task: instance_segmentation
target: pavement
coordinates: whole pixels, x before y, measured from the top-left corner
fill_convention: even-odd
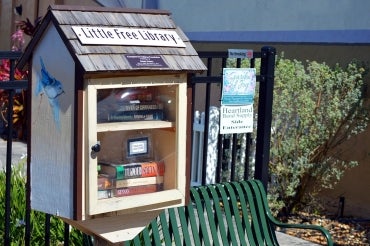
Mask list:
[[[295,237],[294,237],[281,232],[277,232],[277,238],[280,244],[280,245],[293,246],[314,246],[319,244],[312,243]],[[13,141],[12,144],[12,164],[14,165],[20,162],[26,157],[27,153],[27,147],[26,143],[21,142],[17,141]],[[0,139],[0,170],[5,170],[6,166],[7,141]]]
[[[22,161],[26,157],[27,153],[27,147],[26,143],[21,142],[17,141],[12,141],[12,157],[11,162],[14,166],[15,165]],[[5,170],[6,166],[7,143],[4,139],[0,138],[0,170]]]

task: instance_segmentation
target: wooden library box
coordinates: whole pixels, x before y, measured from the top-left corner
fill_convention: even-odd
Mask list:
[[[179,27],[175,26],[168,11],[154,10],[117,9],[74,6],[51,6],[25,51],[18,64],[18,68],[28,68],[30,77],[29,93],[30,99],[29,139],[28,144],[29,154],[28,171],[31,184],[31,208],[57,216],[86,233],[96,235],[112,242],[118,242],[131,239],[165,208],[185,205],[189,182],[189,141],[191,93],[191,86],[188,79],[190,74],[204,71],[206,68],[187,38]]]

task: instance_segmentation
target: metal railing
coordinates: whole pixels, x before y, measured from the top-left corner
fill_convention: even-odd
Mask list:
[[[253,141],[256,143],[255,150],[255,164],[254,177],[262,181],[265,186],[267,186],[271,127],[274,76],[275,56],[276,52],[274,47],[263,47],[260,52],[253,52],[253,57],[249,60],[250,67],[255,67],[255,60],[261,58],[260,73],[256,79],[259,83],[257,130],[255,138],[251,133],[246,133],[245,161],[243,179],[248,180],[250,165],[250,159]],[[206,76],[196,76],[192,77],[193,94],[191,98],[204,98],[204,107],[205,117],[204,122],[203,141],[202,176],[201,185],[206,184],[207,168],[207,159],[209,119],[209,108],[211,107],[212,87],[213,84],[222,85],[222,69],[226,67],[228,56],[228,51],[223,52],[198,52],[199,56],[203,59],[207,67],[207,72]],[[238,147],[240,151],[240,144],[238,144],[238,135],[233,133],[231,137],[225,137],[219,133],[217,150],[218,154],[216,170],[216,183],[222,181],[223,170],[225,167],[225,149],[229,149],[231,153],[231,164],[226,169],[230,169],[230,173],[229,180],[236,180],[236,163],[238,152]],[[197,87],[201,84],[205,85],[205,95],[195,95],[198,91]],[[241,67],[241,59],[237,58],[236,65],[237,69]],[[192,113],[196,111],[193,103]]]

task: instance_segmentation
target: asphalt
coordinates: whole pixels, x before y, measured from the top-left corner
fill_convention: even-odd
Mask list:
[[[293,246],[312,246],[319,245],[291,236],[281,232],[277,232],[277,238],[280,244],[280,245]],[[27,146],[25,143],[17,141],[13,141],[12,144],[12,159],[11,163],[14,165],[18,163],[23,162],[25,157],[27,156]],[[6,166],[7,143],[4,139],[0,139],[0,170],[5,170]]]

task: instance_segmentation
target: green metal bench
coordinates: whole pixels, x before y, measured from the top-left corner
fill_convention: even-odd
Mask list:
[[[273,217],[267,202],[265,189],[260,181],[256,180],[248,180],[250,181],[232,182],[196,187],[191,187],[190,192],[191,201],[188,206],[168,209],[151,222],[141,233],[132,240],[124,243],[124,245],[206,245],[218,245],[222,246],[227,245],[279,245],[275,232],[276,227],[308,229],[320,231],[326,239],[328,245],[333,245],[331,237],[328,231],[321,226],[302,224],[288,224],[279,222]]]

